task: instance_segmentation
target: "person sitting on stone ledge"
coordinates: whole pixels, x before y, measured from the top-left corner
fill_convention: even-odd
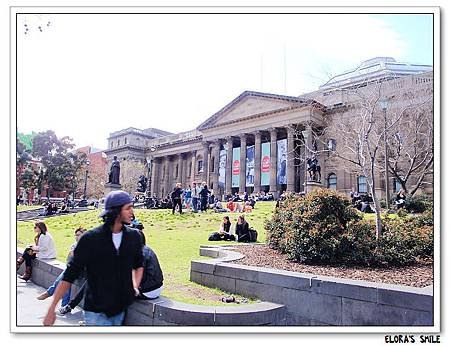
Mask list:
[[[36,298],[39,300],[43,300],[53,295],[56,288],[62,279],[64,274],[63,270],[60,275],[56,278],[52,285],[45,291]],[[71,246],[67,257],[66,264],[70,261],[73,256],[73,253],[78,241],[81,236],[86,230],[82,227],[78,227],[74,232],[75,238],[75,242]],[[62,299],[61,303],[61,307],[68,305],[70,301],[71,292],[71,288],[69,287]]]
[[[159,297],[162,292],[163,288],[163,273],[160,266],[158,259],[154,251],[150,247],[146,246],[146,240],[144,232],[141,230],[138,231],[141,236],[142,242],[142,251],[144,259],[144,268],[141,282],[138,289],[137,288],[136,297],[139,299],[155,299]]]
[[[32,272],[32,259],[38,258],[43,260],[48,259],[52,259],[56,258],[56,250],[54,242],[52,237],[48,231],[46,226],[44,222],[40,221],[35,223],[34,230],[36,232],[36,236],[34,238],[34,244],[28,246],[24,251],[22,255],[17,259],[16,266],[16,271],[18,271],[24,261],[26,266],[24,275],[18,277],[23,280],[27,281],[31,278]]]

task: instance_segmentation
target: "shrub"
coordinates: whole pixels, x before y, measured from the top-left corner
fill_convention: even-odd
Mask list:
[[[272,219],[266,222],[267,240],[270,247],[279,249],[283,252],[288,254],[289,258],[305,263],[332,263],[339,260],[341,248],[341,239],[346,231],[348,224],[362,219],[361,214],[351,206],[351,202],[347,197],[329,189],[317,189],[302,197],[292,194],[288,195],[276,210]]]
[[[268,246],[287,254],[289,258],[305,264],[340,264],[374,266],[393,265],[398,266],[409,265],[416,262],[418,256],[433,256],[433,218],[430,210],[422,215],[413,217],[407,216],[395,219],[383,218],[383,234],[377,241],[375,235],[375,226],[374,221],[362,220],[362,214],[351,207],[350,199],[332,190],[324,189],[312,191],[303,197],[295,195],[289,195],[276,209],[272,219],[265,222]]]
[[[422,213],[426,211],[427,210],[433,209],[433,198],[431,195],[427,194],[421,194],[417,196],[408,197],[406,198],[405,207],[406,210],[411,213]]]

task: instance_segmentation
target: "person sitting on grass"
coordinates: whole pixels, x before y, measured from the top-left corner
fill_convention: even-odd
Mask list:
[[[227,205],[226,203],[226,207],[230,212],[234,212],[234,203],[232,199],[230,198],[228,201]]]
[[[250,240],[249,224],[248,224],[243,215],[239,215],[241,216],[238,216],[237,223],[235,228],[235,232],[237,236],[237,241],[240,242],[249,242]]]
[[[223,220],[220,226],[219,231],[220,239],[223,240],[235,240],[235,236],[232,233],[232,225],[228,216],[224,216]]]

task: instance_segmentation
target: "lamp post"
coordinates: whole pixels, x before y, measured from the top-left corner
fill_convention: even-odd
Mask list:
[[[151,182],[152,168],[153,158],[153,154],[156,150],[156,146],[153,145],[149,147],[151,154],[150,156],[146,158],[147,164],[147,183],[146,196],[147,198],[151,197]]]
[[[303,130],[302,133],[304,139],[305,147],[305,172],[304,191],[305,195],[307,192],[307,173],[308,175],[307,168],[307,159],[309,151],[308,145],[309,131],[305,130]]]
[[[87,159],[86,164],[85,181],[84,187],[83,198],[86,199],[87,185],[88,174],[88,170],[90,163],[89,159],[88,161]]]
[[[384,135],[385,159],[385,184],[386,206],[388,210],[389,208],[390,195],[389,190],[389,181],[388,160],[388,155],[387,134],[387,115],[388,99],[384,98],[379,101],[380,106],[383,111],[384,121]]]

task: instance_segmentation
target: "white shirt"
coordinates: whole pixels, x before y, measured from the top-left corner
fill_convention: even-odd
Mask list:
[[[46,234],[41,234],[38,240],[38,246],[37,244],[36,248],[38,251],[36,255],[37,258],[42,259],[52,259],[56,258],[56,251],[55,244],[51,235],[48,231]]]
[[[121,242],[123,234],[122,230],[121,232],[117,233],[112,233],[112,240],[117,251],[119,249]]]

